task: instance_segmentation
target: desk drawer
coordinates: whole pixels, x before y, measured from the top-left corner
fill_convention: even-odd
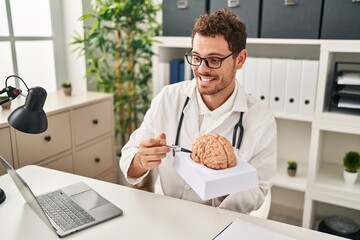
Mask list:
[[[115,154],[112,145],[113,147],[112,140],[113,142],[112,136],[101,141],[87,147],[81,149],[76,152],[76,156],[74,165],[75,169],[75,173],[81,175],[89,177],[94,177],[107,170],[108,169],[113,168],[114,158]]]
[[[58,159],[42,164],[43,167],[45,167],[61,171],[72,173],[74,172],[73,167],[73,158],[71,154],[67,155]]]
[[[114,131],[111,118],[113,109],[112,110],[112,105],[110,101],[105,101],[95,104],[91,105],[74,110],[74,122],[75,142],[76,146],[91,140],[102,135],[111,131]]]
[[[67,150],[71,149],[70,115],[68,111],[60,114],[53,115],[48,117],[48,129],[44,133],[38,134],[27,134],[17,131],[16,132],[16,137],[19,160],[20,167],[26,165],[35,163],[60,153]]]

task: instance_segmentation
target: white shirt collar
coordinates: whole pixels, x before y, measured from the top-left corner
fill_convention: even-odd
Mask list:
[[[197,88],[196,93],[196,97],[199,109],[199,114],[202,115],[208,114],[212,116],[215,119],[217,119],[233,109],[234,102],[236,98],[237,88],[237,81],[235,81],[235,87],[233,92],[231,95],[221,106],[214,110],[213,111],[209,110],[202,99],[202,98]]]

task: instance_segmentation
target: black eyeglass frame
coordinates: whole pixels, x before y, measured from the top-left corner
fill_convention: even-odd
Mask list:
[[[234,54],[234,52],[222,58],[218,57],[211,57],[203,58],[197,55],[195,55],[191,54],[192,49],[190,49],[185,55],[187,62],[192,66],[197,66],[197,67],[201,65],[203,61],[204,60],[207,67],[211,69],[217,69],[221,68],[222,64],[223,61],[228,58]],[[220,62],[220,63],[219,67],[210,67],[209,65],[208,58],[214,58],[219,60]],[[191,62],[188,57],[192,57],[190,56],[198,56],[196,57],[200,58],[200,63],[198,65]]]

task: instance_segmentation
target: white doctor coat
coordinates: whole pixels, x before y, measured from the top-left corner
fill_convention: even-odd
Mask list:
[[[277,148],[277,135],[275,118],[271,112],[257,99],[244,93],[242,88],[238,86],[235,102],[230,115],[226,118],[222,124],[214,128],[211,132],[219,134],[226,137],[231,144],[234,126],[239,122],[240,112],[244,112],[243,120],[244,134],[241,147],[237,154],[242,160],[246,161],[257,169],[259,181],[259,186],[258,188],[228,195],[229,196],[206,201],[202,200],[173,169],[173,156],[171,152],[167,155],[158,168],[162,189],[165,195],[209,205],[214,205],[226,209],[244,213],[248,213],[259,208],[262,204],[266,195],[273,183],[276,172]],[[154,98],[141,126],[131,135],[129,140],[122,150],[122,155],[120,159],[120,167],[128,182],[132,184],[137,184],[145,177],[147,173],[138,179],[130,178],[127,174],[131,162],[138,150],[139,143],[148,138],[153,138],[163,132],[166,134],[166,141],[168,145],[174,144],[179,120],[186,98],[191,98],[184,110],[184,116],[179,139],[179,146],[184,148],[191,149],[192,144],[199,135],[199,111],[196,99],[196,80],[191,80],[165,86],[158,95]]]

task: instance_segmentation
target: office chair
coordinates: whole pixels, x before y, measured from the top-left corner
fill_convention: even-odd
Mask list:
[[[270,211],[271,201],[271,189],[269,189],[269,191],[265,198],[264,202],[260,208],[256,210],[251,212],[249,215],[258,217],[262,218],[267,219]]]
[[[162,195],[164,195],[164,193],[163,193],[160,181],[160,177],[157,172],[154,174],[158,174],[157,175],[154,186],[154,193]]]

